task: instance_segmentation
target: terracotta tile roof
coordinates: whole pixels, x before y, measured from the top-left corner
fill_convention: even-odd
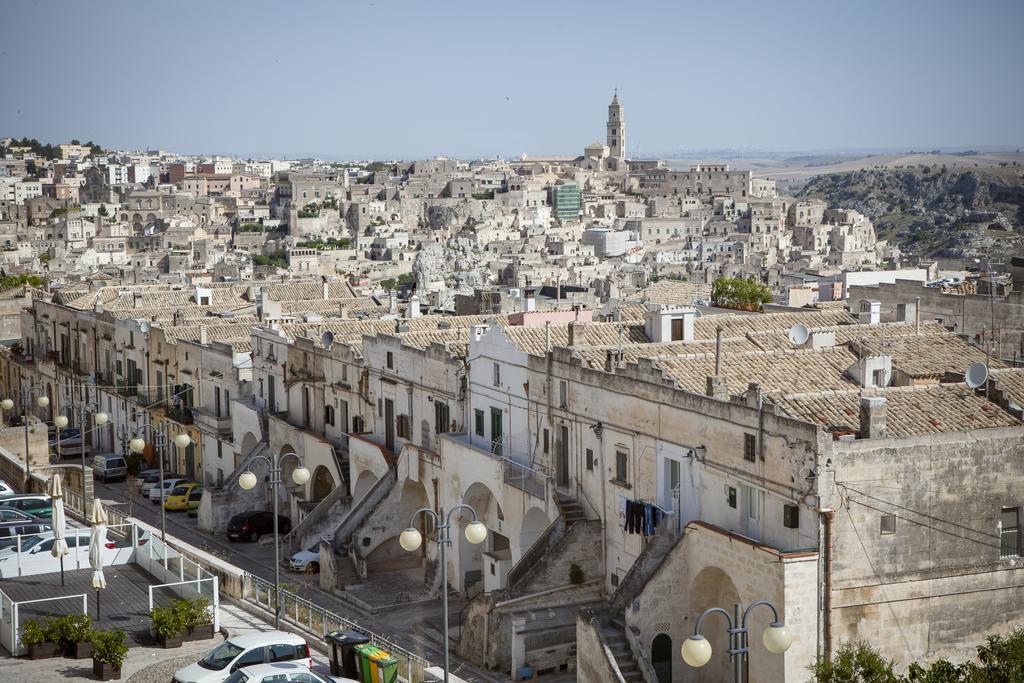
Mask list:
[[[1013,369],[992,370],[991,376],[996,389],[1003,392],[1009,400],[1024,409],[1024,368],[1015,368]]]
[[[802,323],[811,328],[832,328],[855,323],[856,319],[843,311],[817,311],[809,310],[805,312],[790,312],[741,315],[737,314],[710,314],[702,316],[695,321],[695,339],[714,339],[717,327],[722,326],[725,336],[734,337],[761,332],[775,331],[786,332],[797,323]]]
[[[228,322],[206,323],[201,324],[196,321],[189,321],[184,324],[163,328],[166,340],[171,343],[180,340],[197,341],[201,338],[202,328],[205,327],[208,341],[213,342],[250,341],[252,328],[260,324],[256,316],[241,316]],[[210,320],[219,320],[215,318]]]
[[[668,304],[683,304],[692,305],[698,300],[710,301],[712,285],[701,283],[668,279],[658,280],[629,298],[635,301]]]
[[[961,383],[953,384],[938,384],[921,387],[893,387],[881,390],[863,391],[864,395],[881,396],[886,399],[887,417],[887,432],[890,437],[905,437],[923,434],[985,428],[1019,426],[1020,422],[1000,407]],[[843,433],[856,433],[859,426],[859,406],[860,390],[848,390],[772,398],[788,415],[820,425],[829,431]]]

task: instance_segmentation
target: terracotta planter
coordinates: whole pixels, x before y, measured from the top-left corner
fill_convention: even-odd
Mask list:
[[[94,657],[93,662],[93,672],[96,679],[101,681],[118,680],[121,678],[121,668],[115,668],[109,664],[97,661]]]
[[[48,642],[33,644],[28,646],[28,655],[30,659],[34,660],[50,658],[58,656],[60,647],[58,643]]]
[[[166,637],[157,635],[156,639],[160,647],[167,649],[170,648],[176,648],[181,647],[184,639],[182,633],[179,633],[172,636]]]
[[[66,644],[64,651],[64,656],[73,659],[84,659],[92,657],[93,653],[93,647],[91,642],[85,641]]]
[[[196,626],[188,629],[185,640],[189,641],[194,641],[212,639],[214,636],[213,623]]]

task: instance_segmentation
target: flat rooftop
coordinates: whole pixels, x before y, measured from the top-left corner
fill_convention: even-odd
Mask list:
[[[60,572],[4,579],[1,589],[15,602],[86,594],[88,599],[88,614],[93,620],[94,628],[107,629],[117,628],[125,631],[128,638],[138,644],[151,642],[149,610],[149,586],[160,584],[154,577],[134,564],[106,566],[103,571],[108,587],[100,592],[101,618],[96,620],[96,591],[91,587],[92,569],[68,570],[64,571],[65,585],[61,585]],[[39,617],[68,614],[79,609],[70,599],[65,601],[22,604],[19,608],[21,621]]]

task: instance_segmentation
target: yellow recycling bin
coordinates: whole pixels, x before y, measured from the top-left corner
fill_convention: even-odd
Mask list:
[[[381,652],[375,663],[377,667],[378,677],[376,683],[398,683],[398,673],[399,659],[385,652]]]

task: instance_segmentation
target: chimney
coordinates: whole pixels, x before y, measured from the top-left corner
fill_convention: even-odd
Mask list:
[[[864,299],[860,301],[860,305],[858,317],[858,322],[862,324],[878,325],[880,321],[880,301]]]
[[[410,299],[406,312],[406,318],[419,318],[421,314],[420,304],[420,300],[418,296],[414,294]]]
[[[330,288],[329,283],[326,278],[323,278],[322,283],[322,299],[327,301],[330,297]]]
[[[568,346],[571,347],[585,343],[584,336],[584,328],[587,324],[573,321],[568,323]]]
[[[389,290],[388,294],[389,304],[389,312],[393,313],[397,312],[397,293],[393,290]]]
[[[344,320],[348,319],[348,309],[346,305],[340,305],[339,315],[340,319]]]
[[[524,290],[522,304],[522,310],[525,312],[531,312],[536,310],[536,302],[533,290]]]
[[[473,341],[480,341],[483,335],[487,332],[488,328],[488,324],[477,324],[472,326],[471,331],[471,336]]]
[[[860,401],[860,424],[858,438],[866,439],[875,438],[884,438],[887,432],[886,427],[887,408],[885,397],[869,397],[861,396]]]
[[[622,353],[621,349],[606,349],[605,371],[613,375],[621,364]]]
[[[206,345],[209,343],[208,332],[208,325],[200,325],[199,330],[200,337],[199,341],[201,345]]]
[[[917,296],[915,299],[915,334],[920,334],[920,307],[921,297]]]
[[[706,380],[706,395],[716,400],[727,401],[729,397],[727,380],[721,376],[708,376]]]
[[[143,300],[143,296],[141,292],[133,292],[133,308],[140,308]]]

